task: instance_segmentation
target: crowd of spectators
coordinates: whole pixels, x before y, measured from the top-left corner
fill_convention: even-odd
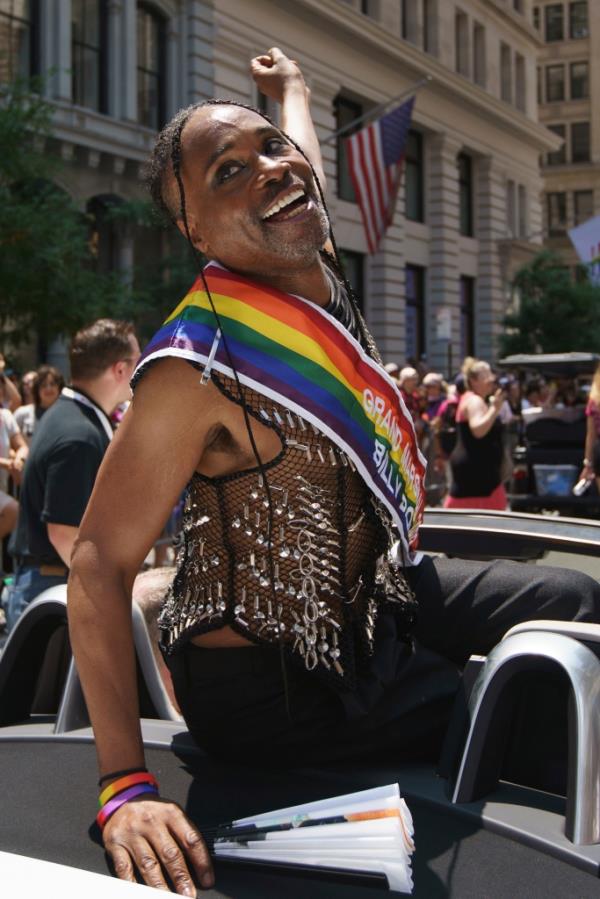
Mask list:
[[[406,406],[413,419],[420,447],[428,462],[427,499],[429,504],[459,507],[505,509],[507,502],[505,487],[511,476],[514,449],[523,439],[523,431],[527,410],[554,410],[585,403],[587,399],[573,379],[548,381],[538,374],[522,381],[515,373],[495,373],[486,361],[466,357],[458,373],[449,378],[440,372],[428,370],[424,362],[402,366],[392,362],[387,363],[386,370],[397,383]],[[596,407],[589,407],[590,421],[585,454],[587,465],[583,476],[600,478],[600,450],[596,450],[598,475],[595,474],[591,449],[600,433],[600,414],[592,415]],[[596,378],[599,408],[600,404],[600,373]]]

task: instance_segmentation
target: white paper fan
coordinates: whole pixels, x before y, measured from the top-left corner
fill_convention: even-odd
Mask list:
[[[376,874],[385,876],[389,889],[407,893],[412,892],[411,855],[414,850],[412,818],[396,784],[385,786],[243,818],[219,827],[214,835],[214,854],[218,858],[326,869],[352,874]]]

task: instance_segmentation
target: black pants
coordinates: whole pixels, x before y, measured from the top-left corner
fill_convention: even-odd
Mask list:
[[[210,753],[236,761],[258,760],[270,764],[311,764],[356,759],[408,761],[431,761],[437,758],[460,677],[460,668],[472,653],[487,654],[513,624],[539,618],[600,623],[600,586],[585,574],[504,561],[489,563],[427,557],[408,574],[420,606],[414,651],[398,638],[394,617],[380,614],[376,634],[376,649],[369,670],[361,676],[356,691],[339,694],[302,669],[287,663],[284,678],[278,649],[264,648],[202,649],[191,644],[168,661],[181,710],[196,742]]]

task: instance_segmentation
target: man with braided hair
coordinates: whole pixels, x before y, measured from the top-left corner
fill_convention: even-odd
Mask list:
[[[101,468],[72,559],[68,606],[72,643],[94,729],[105,804],[100,814],[105,846],[120,877],[133,881],[136,867],[149,885],[165,889],[168,878],[181,895],[194,895],[193,875],[206,887],[214,880],[201,835],[176,804],[157,801],[156,789],[145,769],[139,724],[129,598],[135,574],[182,490],[186,489],[183,537],[174,581],[161,610],[162,647],[185,721],[198,744],[219,757],[306,764],[356,758],[432,759],[438,751],[458,682],[458,670],[472,651],[487,652],[516,621],[540,616],[598,621],[599,591],[592,579],[553,571],[551,583],[540,570],[508,563],[485,564],[422,558],[415,543],[424,501],[422,463],[410,417],[380,359],[338,266],[322,192],[324,180],[317,138],[309,115],[309,95],[298,66],[275,48],[251,63],[258,88],[281,103],[281,130],[260,113],[236,103],[213,102],[186,109],[160,134],[149,172],[153,195],[208,266],[144,352],[134,379],[134,399]]]

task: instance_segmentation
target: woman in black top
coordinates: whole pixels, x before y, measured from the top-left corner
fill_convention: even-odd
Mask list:
[[[468,388],[460,401],[456,417],[457,443],[450,457],[452,484],[444,505],[448,508],[482,508],[503,511],[506,507],[507,499],[501,476],[503,457],[502,425],[498,417],[505,398],[504,391],[497,389],[488,403],[488,398],[493,391],[494,377],[488,363],[468,357],[463,366],[463,370]]]

